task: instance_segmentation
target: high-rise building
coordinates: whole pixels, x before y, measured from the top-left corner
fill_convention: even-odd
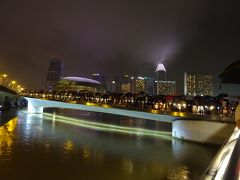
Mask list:
[[[107,82],[107,86],[106,90],[110,92],[116,92],[116,83],[113,79],[112,81],[108,80]]]
[[[155,82],[153,88],[154,86],[153,90],[153,94],[156,95],[160,93],[158,92],[162,92],[158,89],[160,86],[158,84],[159,81],[166,81],[166,70],[163,64],[161,63],[159,63],[156,68],[155,73]]]
[[[53,57],[55,58],[53,58],[49,61],[49,65],[48,69],[47,78],[45,84],[45,89],[48,90],[53,90],[53,89],[58,81],[62,79],[63,75],[63,64],[59,58]]]
[[[145,84],[144,77],[140,77],[140,75],[137,79],[136,77],[136,93],[143,92],[145,91]]]
[[[145,87],[144,92],[149,95],[153,95],[154,91],[154,78],[150,77],[146,77],[145,75],[144,80],[144,85]]]
[[[136,77],[132,76],[130,78],[130,92],[134,94],[136,93]]]
[[[205,74],[187,73],[185,71],[184,76],[184,95],[195,96],[203,96],[208,95],[212,96],[213,94],[213,76],[209,74]]]
[[[97,73],[95,73],[91,75],[92,79],[93,79],[100,82],[105,89],[107,88],[107,77],[104,75]]]
[[[159,95],[157,94],[164,95],[175,95],[176,93],[176,81],[156,81],[157,90],[156,94]]]
[[[130,76],[125,74],[125,75],[119,77],[120,92],[122,93],[126,93],[131,92],[130,85]]]
[[[147,76],[143,77],[139,76],[137,77],[131,76],[130,79],[130,92],[132,93],[136,93],[143,92],[150,95],[153,95],[153,89],[154,83],[154,79],[150,77],[145,77]]]
[[[158,81],[166,81],[166,70],[163,64],[161,64],[161,63],[157,65],[155,72],[155,80]]]
[[[115,77],[114,77],[113,81],[108,81],[107,88],[108,91],[121,93],[125,93],[132,92],[132,90],[131,77],[127,75],[123,75]]]
[[[123,76],[116,77],[115,76],[114,81],[109,81],[108,86],[108,90],[114,92],[127,93],[129,92],[134,94],[136,93],[143,92],[150,95],[153,95],[153,91],[154,79],[149,77],[144,77],[140,76],[136,77],[127,75],[121,75]]]

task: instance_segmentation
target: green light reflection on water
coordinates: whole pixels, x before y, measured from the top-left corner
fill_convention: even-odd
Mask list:
[[[92,129],[107,132],[114,132],[119,133],[136,135],[143,136],[151,136],[160,137],[165,139],[172,140],[171,133],[171,132],[158,131],[134,127],[129,127],[121,126],[110,124],[95,122],[94,122],[87,120],[83,120],[69,117],[58,115],[48,113],[44,113],[44,117],[45,116],[47,120],[51,120],[61,122],[78,126]]]

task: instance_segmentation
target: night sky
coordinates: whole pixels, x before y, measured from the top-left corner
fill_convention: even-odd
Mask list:
[[[224,85],[220,92],[218,88],[219,82],[218,75],[230,64],[240,58],[240,8],[238,1],[184,0],[142,0],[111,0],[107,1],[103,0],[20,0],[0,0],[0,72],[5,72],[28,88],[43,88],[49,61],[53,55],[61,58],[64,63],[64,76],[87,76],[93,73],[103,73],[109,76],[124,74],[152,75],[158,62],[164,64],[167,70],[167,79],[177,81],[178,92],[183,94],[183,72],[209,73],[213,74],[215,79],[215,94],[224,91],[228,92],[233,90],[230,85]],[[240,87],[238,87],[240,95]]]

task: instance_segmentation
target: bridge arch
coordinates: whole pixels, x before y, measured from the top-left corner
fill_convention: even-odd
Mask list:
[[[185,118],[181,117],[168,115],[164,114],[157,114],[145,112],[137,111],[122,109],[102,107],[91,106],[79,104],[74,104],[63,102],[46,100],[26,97],[28,104],[28,113],[43,113],[43,109],[47,107],[52,107],[72,109],[81,110],[104,113],[118,115],[126,116],[151,120],[163,122],[172,123],[172,137],[182,140],[184,140],[201,143],[218,144],[223,144],[227,137],[229,137],[235,125],[231,123],[225,123],[217,121],[204,119]]]

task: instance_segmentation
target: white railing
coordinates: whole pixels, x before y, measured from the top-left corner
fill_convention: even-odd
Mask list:
[[[227,178],[226,175],[230,173],[230,176],[236,176],[232,174],[231,173],[229,168],[231,164],[234,154],[235,149],[239,149],[240,148],[236,146],[238,145],[240,132],[237,127],[236,127],[233,132],[229,139],[225,142],[214,158],[210,165],[204,173],[202,177],[202,179],[207,180],[223,180]],[[238,177],[236,177],[232,179],[238,179]],[[239,154],[237,156],[239,159]],[[236,166],[235,164],[235,168],[237,168]]]

